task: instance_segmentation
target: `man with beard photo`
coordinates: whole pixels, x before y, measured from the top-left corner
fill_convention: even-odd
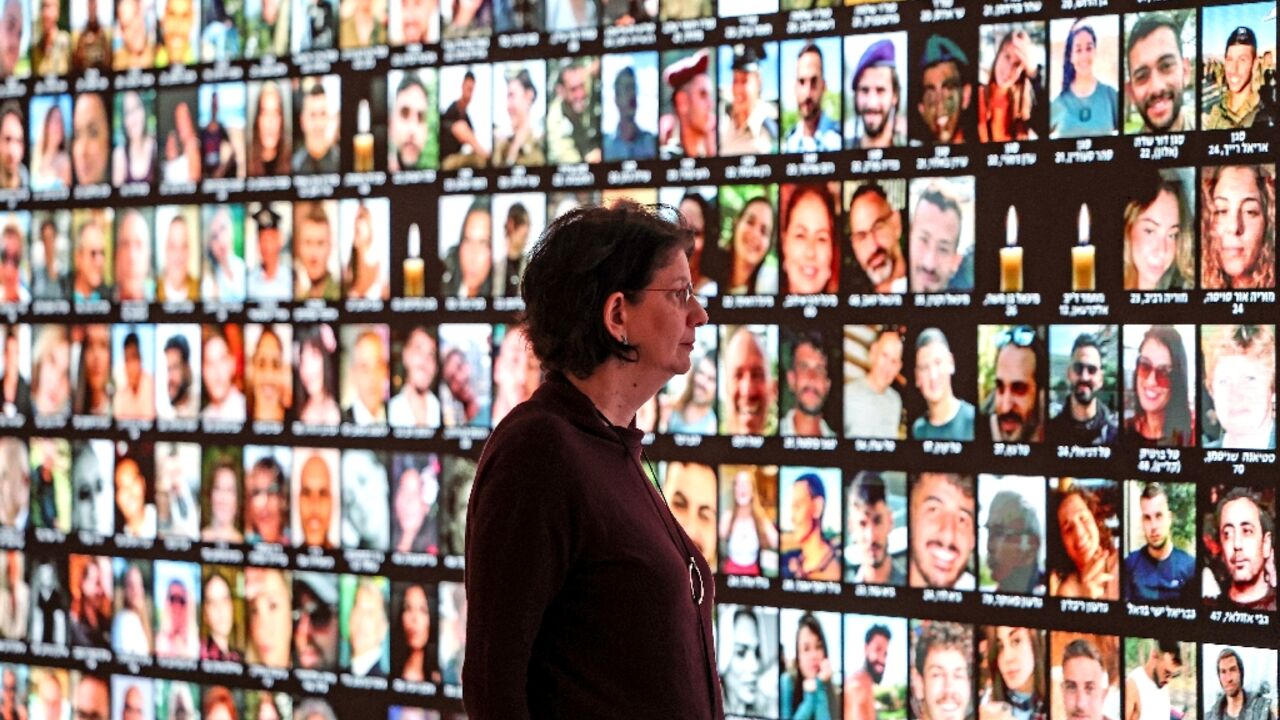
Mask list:
[[[1105,383],[1104,368],[1102,362],[1102,338],[1092,333],[1086,332],[1078,335],[1073,342],[1066,374],[1069,395],[1060,412],[1047,423],[1049,439],[1060,443],[1081,446],[1111,445],[1117,440],[1119,431],[1117,415],[1097,396]]]
[[[845,684],[844,695],[844,720],[876,720],[878,716],[876,709],[875,690],[882,680],[886,667],[892,636],[890,629],[885,624],[874,624],[864,634],[864,666],[851,673]]]
[[[560,68],[555,86],[555,97],[547,108],[547,156],[551,163],[596,163],[602,160],[599,91],[599,58],[571,59]]]
[[[911,587],[962,590],[976,590],[976,578],[971,569],[973,551],[976,544],[976,509],[974,483],[971,476],[948,473],[922,473],[912,482],[909,498],[909,528],[910,548],[908,566],[908,577]]]
[[[831,385],[831,380],[828,370],[828,360],[820,333],[811,331],[795,338],[786,373],[786,380],[794,405],[781,419],[779,425],[779,434],[784,436],[837,437],[824,418],[825,405]]]
[[[783,153],[827,152],[841,149],[842,141],[838,121],[828,116],[823,110],[821,102],[827,88],[824,76],[824,58],[822,49],[815,42],[808,42],[802,46],[796,59],[794,85],[797,119],[796,123],[783,141]]]
[[[1184,92],[1192,76],[1189,60],[1183,56],[1182,27],[1172,16],[1159,12],[1138,15],[1136,23],[1128,30],[1126,50],[1126,95],[1143,121],[1141,126],[1127,130],[1132,134],[1184,132],[1194,130],[1195,124],[1189,108],[1183,108]]]
[[[389,122],[389,148],[388,169],[391,173],[426,168],[426,157],[423,152],[428,135],[428,116],[431,106],[426,86],[418,73],[409,71],[404,73],[393,94]]]
[[[899,117],[900,86],[894,43],[886,38],[872,43],[863,53],[851,78],[850,88],[853,95],[853,106],[856,118],[849,147],[861,149],[901,146],[906,144],[905,118]]]
[[[1244,687],[1245,667],[1238,650],[1225,646],[1219,652],[1216,663],[1217,675],[1222,692],[1210,706],[1206,701],[1204,709],[1206,720],[1273,720],[1276,716],[1271,707],[1270,699],[1265,691],[1247,692]],[[1266,686],[1265,678],[1259,686],[1259,690]],[[1210,646],[1205,646],[1206,654]]]
[[[1042,340],[1036,328],[1026,325],[1020,325],[1000,331],[995,338],[996,352],[994,366],[993,387],[988,389],[987,428],[992,442],[1011,442],[1015,443],[1038,442],[1043,440],[1044,424],[1043,420],[1044,392],[1040,379],[1045,357]]]
[[[1172,709],[1168,682],[1182,673],[1183,660],[1178,641],[1168,640],[1159,640],[1149,650],[1149,654],[1145,662],[1130,671],[1126,679],[1124,720],[1166,720],[1171,717]]]
[[[853,263],[849,263],[852,276],[846,286],[857,292],[903,293],[907,291],[907,264],[902,247],[902,214],[890,202],[886,187],[874,181],[870,181],[858,186],[849,200],[848,217]]]
[[[174,334],[165,341],[163,352],[166,361],[167,375],[166,387],[173,418],[184,419],[194,419],[198,413],[198,404],[196,394],[193,390],[193,373],[190,361],[191,351],[187,338],[179,334]]]

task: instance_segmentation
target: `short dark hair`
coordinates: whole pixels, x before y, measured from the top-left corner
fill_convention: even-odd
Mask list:
[[[886,490],[883,478],[879,471],[860,471],[855,476],[849,490],[849,498],[851,503],[857,503],[867,507],[886,502]]]
[[[509,207],[506,220],[511,223],[516,227],[523,227],[529,225],[530,221],[528,210],[522,202],[516,202]]]
[[[1273,529],[1273,519],[1271,514],[1265,506],[1260,495],[1250,488],[1237,486],[1232,488],[1218,500],[1215,510],[1215,518],[1219,528],[1222,510],[1228,503],[1239,500],[1246,500],[1253,504],[1259,515],[1259,520],[1264,533],[1271,533]]]
[[[429,98],[430,96],[423,81],[417,72],[405,72],[402,77],[396,89],[393,97],[397,97],[402,93],[407,90],[415,87],[421,89],[424,95]]]
[[[264,455],[254,462],[250,470],[250,474],[258,472],[265,472],[270,473],[276,483],[281,484],[285,482],[284,472],[282,467],[273,455]]]
[[[886,190],[878,182],[872,181],[868,181],[858,186],[851,197],[849,203],[850,208],[859,198],[869,195],[875,195],[887,203],[889,202],[888,196]]]
[[[122,344],[122,350],[127,350],[131,347],[136,351],[140,351],[140,341],[136,332],[130,331],[124,338]]]
[[[1068,644],[1063,651],[1062,664],[1065,665],[1069,660],[1082,657],[1091,659],[1097,662],[1104,671],[1107,669],[1101,652],[1094,643],[1087,639],[1083,638],[1077,638]]]
[[[820,64],[824,64],[824,59],[823,54],[819,46],[814,41],[807,41],[796,56],[797,60],[807,54],[815,54],[819,59]]]
[[[1181,26],[1172,16],[1162,12],[1154,12],[1141,15],[1128,35],[1125,48],[1126,60],[1136,44],[1161,28],[1167,28],[1172,32],[1176,39],[1181,39]],[[1181,42],[1177,43],[1179,58],[1183,57]]]
[[[608,295],[620,291],[629,302],[638,302],[639,291],[650,283],[656,270],[666,265],[675,250],[688,256],[692,249],[692,231],[666,218],[675,216],[672,208],[641,205],[623,200],[610,207],[594,206],[576,208],[554,221],[541,236],[529,258],[520,290],[526,306],[522,319],[533,350],[546,369],[586,377],[611,356],[633,363],[638,358],[635,348],[614,338],[605,327],[601,310]]]
[[[826,354],[821,333],[816,330],[806,330],[795,333],[791,346],[790,360],[793,367],[794,365],[796,351],[800,346],[807,345],[824,355]]]
[[[954,650],[961,653],[967,662],[966,666],[972,676],[973,640],[967,628],[960,624],[933,620],[923,627],[916,642],[914,662],[914,668],[923,675],[927,658],[934,649],[945,650]]]
[[[1183,662],[1181,647],[1177,641],[1169,639],[1159,639],[1157,643],[1158,652],[1162,654],[1166,653],[1171,655],[1176,665],[1181,666]]]
[[[1073,342],[1071,352],[1072,357],[1080,349],[1086,347],[1092,347],[1098,351],[1099,355],[1102,355],[1102,349],[1100,340],[1094,333],[1085,332],[1078,335]]]
[[[1152,499],[1159,496],[1163,496],[1168,497],[1164,485],[1158,482],[1146,482],[1142,489],[1140,499]]]
[[[1244,665],[1237,651],[1232,648],[1228,647],[1222,649],[1219,653],[1216,665],[1220,665],[1223,660],[1229,657],[1234,658],[1240,675],[1241,684],[1243,687],[1244,677]]]
[[[878,636],[882,636],[888,641],[892,640],[892,633],[886,625],[882,624],[873,624],[866,632],[864,639],[864,644],[869,644],[874,637]]]
[[[164,352],[166,353],[171,350],[177,351],[179,354],[183,363],[188,363],[190,358],[190,349],[189,344],[184,336],[175,334],[169,337],[164,346]]]

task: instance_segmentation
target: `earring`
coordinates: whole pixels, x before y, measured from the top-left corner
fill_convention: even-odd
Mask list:
[[[621,344],[626,345],[628,344],[627,339],[625,334],[623,334],[620,339]]]

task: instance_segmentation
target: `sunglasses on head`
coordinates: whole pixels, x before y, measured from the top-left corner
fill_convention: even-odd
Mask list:
[[[1149,379],[1154,373],[1155,382],[1159,387],[1167,389],[1171,387],[1173,370],[1172,365],[1157,365],[1145,356],[1139,356],[1137,363],[1137,374],[1139,381]]]
[[[1024,348],[1030,347],[1035,341],[1037,337],[1035,329],[1027,325],[1020,325],[1002,331],[996,338],[996,344],[997,348],[1002,348],[1011,343],[1017,347]]]

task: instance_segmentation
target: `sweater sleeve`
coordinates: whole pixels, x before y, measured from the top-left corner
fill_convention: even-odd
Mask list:
[[[518,720],[529,717],[527,679],[531,653],[546,610],[563,585],[579,544],[572,503],[574,495],[561,458],[562,440],[549,433],[545,419],[525,418],[526,422],[512,424],[497,442],[490,442],[479,466],[468,508],[465,577],[468,607],[466,653],[463,676],[465,710],[472,720],[496,718]]]

